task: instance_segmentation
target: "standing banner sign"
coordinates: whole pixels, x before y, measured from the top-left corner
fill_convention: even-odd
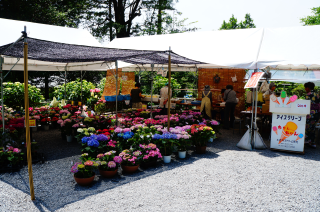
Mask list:
[[[271,137],[270,148],[274,150],[288,151],[293,152],[300,153],[304,153],[305,128],[306,122],[306,117],[310,112],[310,100],[297,100],[297,96],[287,97],[284,90],[279,98],[274,95],[270,95],[270,112],[273,112],[272,119],[272,124]]]
[[[252,73],[252,74],[250,78],[247,82],[244,88],[256,88],[260,79],[261,79],[264,74],[264,72],[256,72]]]

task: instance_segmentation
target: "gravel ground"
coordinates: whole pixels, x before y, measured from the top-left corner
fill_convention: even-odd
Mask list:
[[[189,151],[186,159],[173,159],[173,163],[167,164],[160,163],[155,167],[144,170],[140,169],[137,173],[130,175],[122,175],[121,170],[115,179],[106,179],[96,176],[94,184],[88,187],[81,187],[76,184],[70,171],[71,161],[77,161],[80,154],[80,146],[75,142],[69,143],[61,139],[59,131],[53,130],[45,132],[41,131],[34,133],[34,139],[40,143],[39,152],[44,152],[47,157],[47,163],[33,165],[33,171],[36,201],[30,201],[27,166],[23,168],[20,172],[0,174],[0,211],[139,211],[290,211],[320,211],[320,153],[320,148],[316,149],[306,148],[305,155],[292,154],[267,150],[251,151],[240,150],[235,146],[241,137],[238,133],[232,135],[232,130],[228,131],[222,130],[222,135],[212,143],[208,144],[207,153],[202,156]]]

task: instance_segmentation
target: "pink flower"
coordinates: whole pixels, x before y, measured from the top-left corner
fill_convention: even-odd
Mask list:
[[[99,88],[95,88],[95,92],[100,92],[100,89]]]
[[[13,151],[15,149],[11,146],[10,146],[6,149],[9,151]]]
[[[97,158],[103,158],[104,156],[104,154],[99,154],[98,153]]]
[[[20,153],[22,151],[20,149],[16,148],[14,148],[13,151],[15,153]]]
[[[116,156],[115,155],[114,160],[116,163],[121,163],[122,162],[122,158],[120,156]]]
[[[87,161],[83,164],[86,166],[92,166],[93,165],[93,161],[88,160],[89,161]]]
[[[116,163],[113,161],[109,161],[108,163],[108,167],[111,168],[115,168],[116,167]]]

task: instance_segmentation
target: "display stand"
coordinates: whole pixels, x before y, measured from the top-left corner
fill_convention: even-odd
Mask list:
[[[295,153],[304,154],[305,127],[306,123],[306,117],[310,112],[310,100],[295,100],[298,98],[296,96],[290,97],[283,96],[279,97],[272,95],[270,98],[270,112],[274,113],[272,114],[272,123],[271,136],[270,149],[273,150],[290,152]]]

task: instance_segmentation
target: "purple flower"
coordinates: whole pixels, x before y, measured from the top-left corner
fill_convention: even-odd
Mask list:
[[[97,140],[100,141],[108,141],[108,137],[107,136],[103,134],[99,134],[97,137]]]

